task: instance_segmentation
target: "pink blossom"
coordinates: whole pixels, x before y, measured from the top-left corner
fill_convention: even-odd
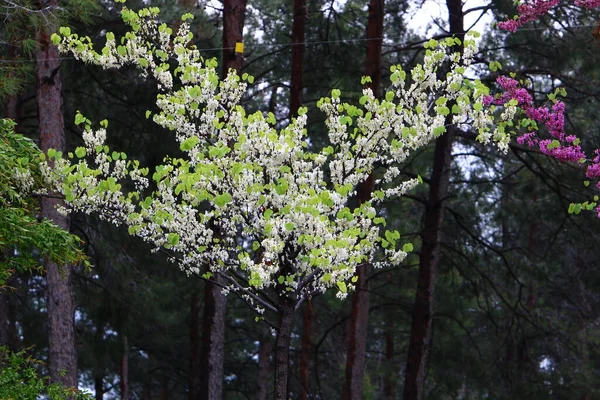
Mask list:
[[[559,4],[561,0],[534,0],[521,4],[517,7],[518,16],[514,19],[497,23],[499,28],[513,33],[517,31],[521,26],[538,18],[549,12],[553,8]],[[600,7],[600,0],[575,0],[571,2],[577,6],[587,9],[590,9]]]

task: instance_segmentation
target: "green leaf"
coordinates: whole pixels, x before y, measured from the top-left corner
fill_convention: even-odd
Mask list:
[[[167,239],[168,243],[174,246],[178,244],[180,240],[180,236],[176,233],[170,233],[167,235]]]
[[[185,139],[180,145],[180,149],[183,151],[189,151],[200,142],[199,138],[196,136],[192,136],[192,137]]]
[[[413,244],[411,243],[407,243],[403,245],[403,249],[402,250],[407,253],[412,252],[413,250]]]
[[[224,193],[222,194],[214,197],[214,204],[221,208],[232,201],[232,196],[228,193]]]
[[[265,210],[263,215],[264,215],[265,220],[269,220],[273,214],[274,212],[274,211],[270,209],[266,209],[268,210]]]
[[[86,151],[85,147],[77,147],[75,151],[75,154],[78,158],[82,158],[86,156]]]
[[[58,34],[54,33],[51,36],[51,42],[55,45],[57,45],[61,42],[61,38]]]
[[[295,224],[292,222],[287,222],[285,225],[285,229],[288,231],[293,231],[295,227]]]
[[[346,283],[342,281],[338,281],[337,284],[337,285],[339,289],[342,293],[347,293],[347,288]]]

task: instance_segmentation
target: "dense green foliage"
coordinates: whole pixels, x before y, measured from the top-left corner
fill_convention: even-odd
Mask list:
[[[32,141],[13,132],[14,122],[4,119],[0,122],[0,249],[3,255],[0,265],[0,288],[4,285],[11,274],[15,272],[29,272],[40,269],[40,257],[48,257],[60,264],[84,262],[85,257],[80,248],[80,239],[76,236],[64,231],[46,220],[39,218],[39,206],[36,199],[24,194],[43,189],[44,185],[39,168],[42,155]],[[23,182],[23,175],[30,186],[25,188],[18,182]],[[15,179],[18,174],[22,179]]]
[[[4,347],[0,346],[0,399],[7,400],[34,400],[38,399],[42,396],[50,400],[66,400],[70,399],[83,400],[88,400],[92,398],[90,395],[73,389],[67,389],[58,384],[48,384],[47,379],[40,377],[39,370],[42,365],[41,361],[34,359],[27,355],[27,350],[16,352],[10,352]]]

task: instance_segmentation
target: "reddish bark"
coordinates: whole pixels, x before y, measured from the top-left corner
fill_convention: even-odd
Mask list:
[[[224,0],[223,5],[223,55],[222,76],[225,77],[231,68],[239,72],[242,68],[243,58],[243,53],[235,53],[235,44],[238,42],[243,42],[243,27],[247,0]]]
[[[363,384],[365,368],[367,335],[368,331],[369,288],[368,277],[370,270],[370,265],[366,264],[357,268],[358,281],[352,299],[352,309],[348,339],[343,397],[347,400],[358,400],[363,398]],[[367,30],[367,51],[365,67],[365,75],[371,78],[369,85],[377,98],[380,94],[381,76],[381,62],[384,12],[385,4],[384,0],[371,0],[369,4],[369,12]],[[358,200],[360,205],[371,198],[373,187],[373,175],[358,186]]]
[[[77,387],[77,357],[75,340],[74,317],[74,306],[71,281],[71,266],[59,266],[45,258],[44,265],[46,272],[48,324],[49,332],[49,361],[50,381],[59,382],[68,387]],[[40,146],[43,152],[51,148],[61,151],[65,150],[65,140],[62,100],[62,84],[59,70],[60,62],[58,50],[50,41],[51,29],[55,29],[56,25],[51,16],[47,16],[49,23],[39,31],[38,37],[39,49],[36,55],[37,100],[40,135]],[[69,230],[69,220],[57,212],[56,207],[63,204],[62,200],[51,198],[42,198],[42,216],[52,221],[61,228]],[[43,7],[57,7],[57,0],[44,1]]]
[[[292,42],[291,69],[290,107],[290,116],[296,116],[298,109],[302,106],[303,92],[304,55],[305,45],[306,4],[306,0],[294,0],[293,9]]]
[[[447,195],[450,176],[451,152],[454,131],[455,127],[449,125],[448,132],[437,139],[435,145],[433,171],[430,181],[429,196],[426,206],[418,275],[417,289],[412,317],[412,322],[404,389],[404,400],[419,400],[423,399],[427,360],[429,354],[432,330],[435,280],[439,261],[442,232],[442,225],[444,217],[444,200]],[[450,32],[462,39],[464,35],[462,7],[461,0],[446,0],[449,13]]]

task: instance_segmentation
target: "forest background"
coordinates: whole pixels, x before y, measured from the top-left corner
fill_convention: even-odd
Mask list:
[[[294,398],[409,398],[597,399],[599,311],[597,220],[590,215],[576,216],[567,212],[571,203],[592,199],[594,190],[579,167],[552,160],[532,149],[514,143],[506,155],[475,142],[473,132],[458,130],[415,154],[401,169],[406,178],[422,175],[424,183],[409,195],[386,205],[388,223],[414,244],[415,250],[399,268],[363,269],[352,300],[341,301],[329,292],[310,299],[298,314],[290,347],[289,397]],[[57,381],[90,389],[96,398],[227,399],[272,398],[275,332],[236,297],[219,298],[219,291],[196,276],[189,277],[127,232],[90,216],[74,214],[69,229],[81,237],[93,268],[71,266],[63,295],[74,294],[73,308],[63,312],[59,324],[74,323],[72,340],[55,344],[56,358],[78,366],[62,378],[50,359],[50,375]],[[300,105],[310,108],[309,139],[318,147],[325,135],[315,102],[338,87],[349,102],[359,102],[362,75],[372,76],[374,88],[384,93],[393,63],[407,70],[422,59],[425,37],[407,27],[416,6],[403,1],[341,2],[245,2],[229,0],[215,5],[182,0],[178,2],[127,2],[130,9],[159,5],[164,22],[175,25],[182,13],[193,13],[194,42],[208,58],[214,56],[256,79],[242,104],[248,109],[274,112],[278,124],[285,126]],[[48,54],[48,35],[59,23],[96,38],[125,29],[114,3],[71,2],[66,3],[3,2],[2,50],[3,116],[17,121],[17,131],[37,140],[45,103],[39,101],[42,56],[54,63],[48,76],[61,78],[67,150],[81,144],[81,130],[72,122],[78,109],[94,120],[110,120],[109,144],[143,161],[150,169],[178,149],[144,114],[155,106],[156,90],[132,68],[109,72],[78,62],[68,55]],[[567,131],[581,138],[585,149],[599,148],[596,115],[598,85],[596,25],[597,13],[563,5],[511,35],[493,28],[482,37],[474,73],[491,86],[499,73],[488,63],[498,61],[506,72],[528,81],[535,100],[541,104],[558,86],[567,89]],[[43,273],[21,272],[11,276],[0,296],[0,341],[15,351],[26,347],[36,357],[48,361],[52,339],[47,327],[54,323],[45,293],[50,284]],[[438,5],[449,16],[436,19],[437,38],[465,33],[464,15],[492,14],[499,22],[517,13],[511,2],[490,2],[470,9],[457,0]],[[228,10],[238,10],[233,41],[227,35]],[[244,53],[236,53],[231,43],[244,42]],[[3,249],[6,260],[15,252]]]

